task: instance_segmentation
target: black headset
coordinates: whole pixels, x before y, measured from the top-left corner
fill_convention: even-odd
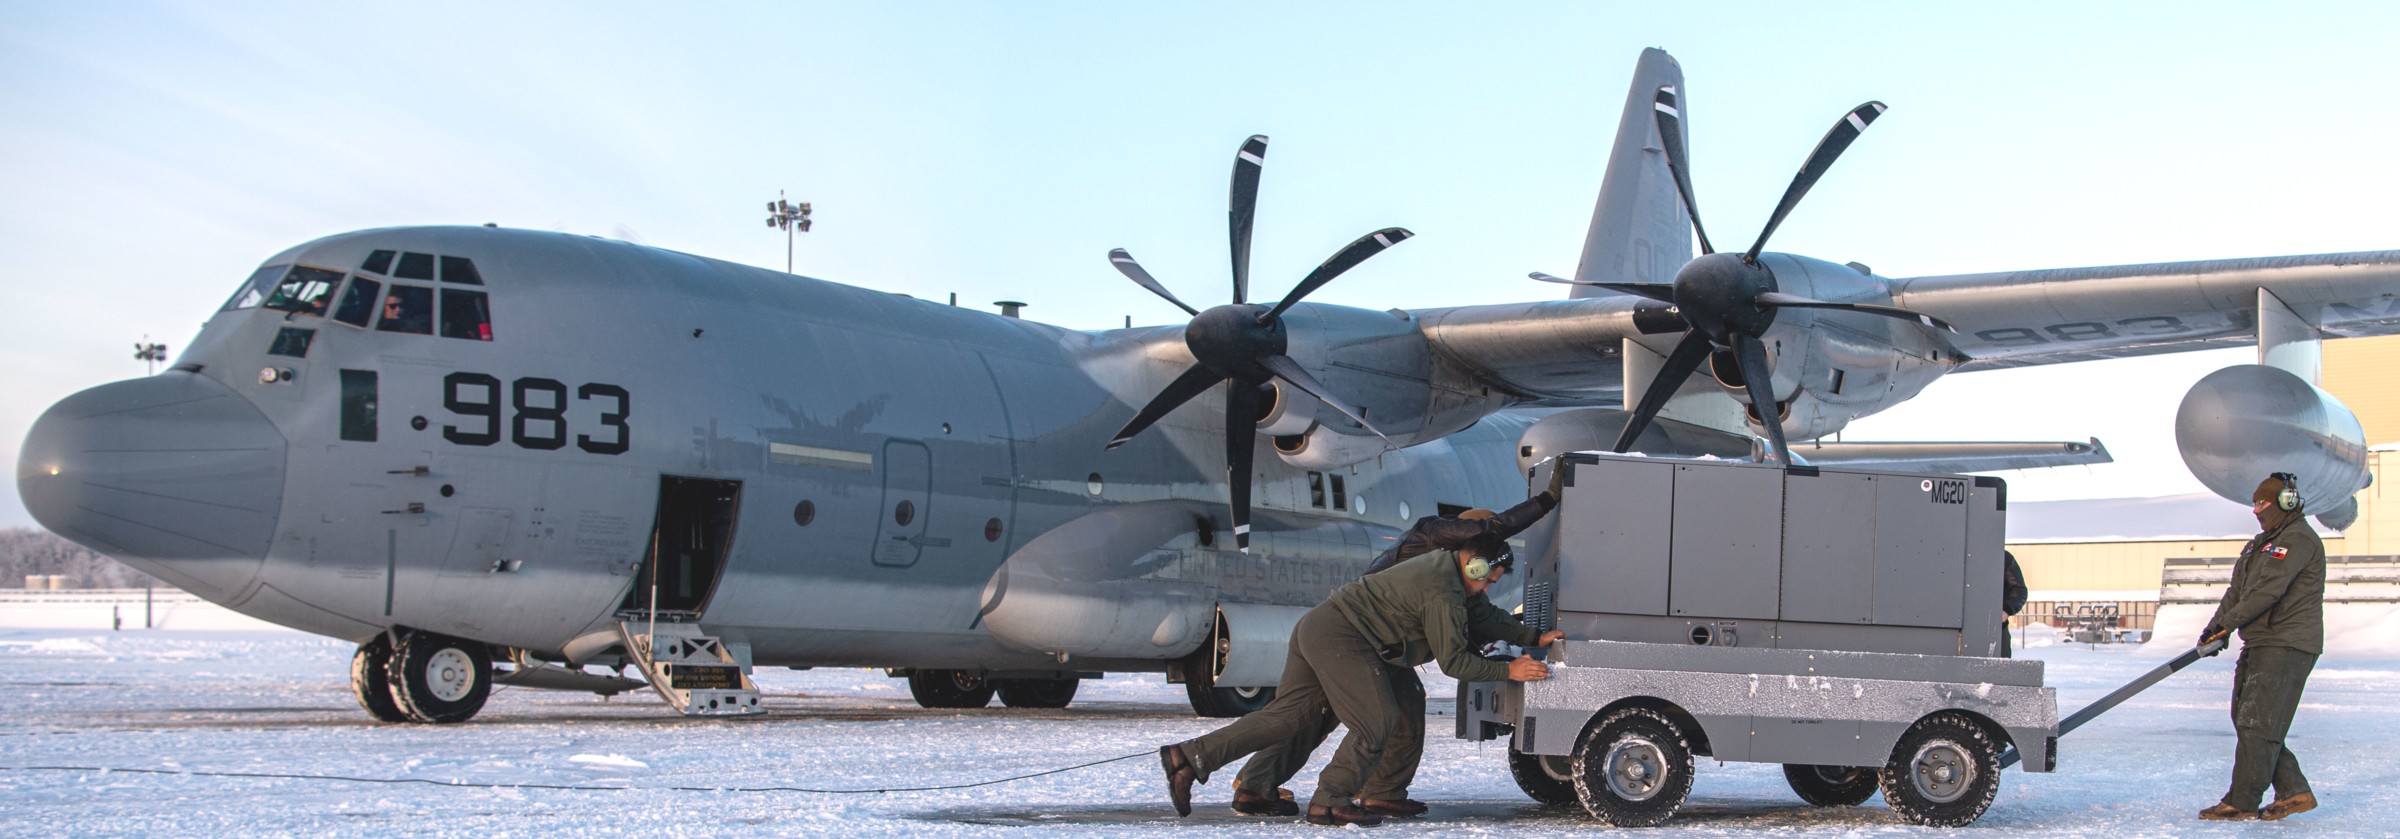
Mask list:
[[[2297,478],[2295,474],[2290,472],[2274,472],[2271,477],[2282,480],[2284,486],[2277,494],[2275,500],[2276,506],[2283,511],[2291,511],[2297,509],[2302,502],[2297,488]]]

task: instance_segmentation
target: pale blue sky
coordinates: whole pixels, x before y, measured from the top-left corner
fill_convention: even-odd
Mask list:
[[[2326,3],[2297,12],[2249,4],[1223,4],[1091,3],[597,4],[42,3],[0,0],[0,456],[9,462],[34,415],[73,390],[142,373],[129,345],[146,334],[176,349],[264,257],[315,236],[381,225],[484,222],[614,236],[723,259],[780,267],[784,246],[759,209],[780,187],[816,204],[818,227],[799,243],[801,273],[920,297],[1031,301],[1028,316],[1081,328],[1168,321],[1175,312],[1108,269],[1106,249],[1126,246],[1182,297],[1205,306],[1225,296],[1223,204],[1231,151],[1249,133],[1272,135],[1254,260],[1255,287],[1273,295],[1354,235],[1395,224],[1420,234],[1311,298],[1380,309],[1556,297],[1526,271],[1572,272],[1632,64],[1642,46],[1666,47],[1684,63],[1698,199],[1719,239],[1748,240],[1816,138],[1846,108],[1873,97],[1892,107],[1777,234],[1774,249],[1871,264],[1884,276],[2400,248],[2400,168],[2391,163],[2400,73],[2388,56],[2400,6]],[[1911,405],[1853,426],[1849,439],[2076,439],[2100,435],[2121,463],[2014,475],[2021,498],[2062,498],[2197,491],[2172,450],[2171,412],[2189,383],[2248,354],[2221,352],[1949,378]],[[9,483],[0,493],[0,526],[30,523]]]

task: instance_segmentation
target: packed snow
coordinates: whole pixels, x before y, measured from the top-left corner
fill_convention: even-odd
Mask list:
[[[841,835],[845,837],[1001,834],[1036,825],[1070,835],[1191,833],[1309,836],[1320,830],[1295,820],[1239,818],[1228,809],[1231,771],[1197,790],[1193,817],[1173,816],[1152,750],[1223,723],[1192,716],[1178,687],[1155,675],[1119,675],[1086,684],[1067,710],[920,710],[902,682],[865,669],[760,670],[768,713],[755,719],[681,719],[647,692],[614,698],[502,688],[475,721],[449,726],[373,724],[354,704],[347,684],[348,644],[282,630],[109,629],[0,628],[0,834],[99,836]],[[2216,824],[2192,820],[2225,789],[2234,740],[2226,709],[2234,655],[2204,660],[2063,740],[2057,774],[2005,773],[2001,795],[1972,834],[2061,836],[2400,835],[2400,664],[2389,606],[2335,618],[2337,636],[2366,631],[2372,643],[2346,643],[2319,664],[2290,740],[2323,805],[2282,823]],[[1555,832],[1598,828],[1583,812],[1534,805],[1508,780],[1502,744],[1450,740],[1448,716],[1435,716],[1414,796],[1434,805],[1425,819],[1386,821],[1383,834]],[[1946,832],[1905,825],[1880,804],[1812,809],[1789,791],[1777,766],[1703,761],[1689,803],[1656,835],[1914,835]],[[2164,626],[2156,644],[2090,647],[2032,634],[2020,654],[2044,660],[2065,714],[2178,653],[2188,639]],[[879,794],[669,790],[780,787],[864,789],[977,783],[1126,755],[1136,758],[1044,777],[961,789]],[[25,768],[39,766],[316,776],[240,777]],[[1437,714],[1456,685],[1427,668]],[[1304,799],[1330,747],[1291,785]],[[472,783],[472,788],[334,778]],[[509,785],[587,785],[598,790],[543,789]],[[2162,614],[2162,623],[2205,619]]]

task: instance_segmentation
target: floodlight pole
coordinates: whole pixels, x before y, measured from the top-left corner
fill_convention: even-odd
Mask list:
[[[166,359],[166,345],[150,342],[146,333],[141,341],[136,343],[136,353],[134,357],[145,362],[147,373],[151,375],[155,375],[155,364]]]
[[[784,192],[779,189],[778,200],[767,203],[768,216],[765,223],[770,227],[782,229],[787,235],[787,273],[793,273],[793,242],[796,233],[808,231],[812,225],[811,217],[812,208],[809,202],[792,203],[784,199]]]

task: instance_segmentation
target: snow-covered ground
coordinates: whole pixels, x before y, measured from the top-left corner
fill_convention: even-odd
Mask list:
[[[769,714],[746,720],[677,718],[648,693],[614,698],[502,689],[474,722],[452,726],[374,725],[354,705],[347,689],[347,644],[281,630],[127,630],[0,628],[0,835],[122,836],[567,835],[982,835],[1038,826],[1082,836],[1157,833],[1320,836],[1304,822],[1237,818],[1226,807],[1231,772],[1199,790],[1193,818],[1172,816],[1151,750],[1218,725],[1191,715],[1178,687],[1150,674],[1087,682],[1069,710],[927,711],[912,704],[903,683],[866,670],[760,671]],[[2400,835],[2400,651],[2383,656],[2331,655],[2315,672],[2291,740],[2324,806],[2283,823],[2202,824],[2191,817],[2224,791],[2234,740],[2226,710],[2233,656],[2205,660],[2064,740],[2057,774],[2007,773],[1997,802],[1967,836]],[[1502,746],[1447,740],[1447,718],[1439,716],[1414,794],[1435,806],[1428,819],[1386,822],[1382,834],[1563,832],[1598,828],[1581,813],[1535,806],[1507,779]],[[1776,766],[1703,762],[1690,802],[1658,835],[1940,834],[1901,823],[1876,799],[1861,807],[1810,809],[1789,792]],[[2064,711],[2079,707],[2173,654],[2179,633],[2153,645],[2102,648],[2038,643],[2022,654],[2046,660]],[[36,765],[274,773],[507,784],[600,785],[623,790],[581,791],[22,769]],[[773,792],[674,792],[663,787],[869,788],[967,783],[1137,753],[1143,757],[1031,780],[951,791],[856,795]],[[1305,797],[1318,767],[1312,765],[1293,784]],[[1434,674],[1428,688],[1443,697],[1454,685]]]

